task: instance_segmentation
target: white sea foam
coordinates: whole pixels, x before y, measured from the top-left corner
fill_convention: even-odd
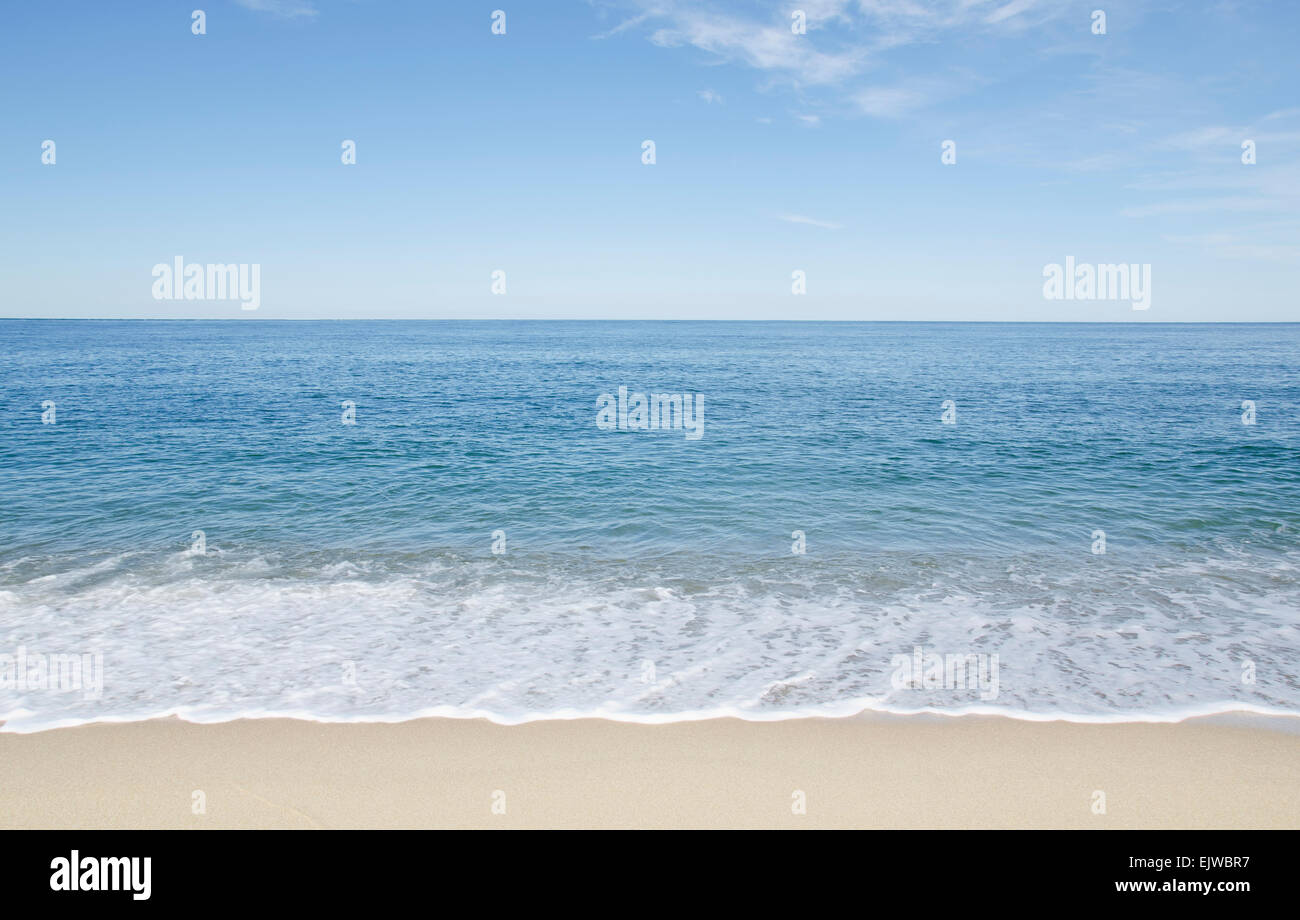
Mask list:
[[[1164,721],[1234,710],[1276,715],[1300,713],[1300,609],[1294,556],[1274,560],[1265,572],[1230,557],[1130,567],[1107,561],[1069,569],[1028,558],[950,561],[941,567],[909,557],[805,562],[753,560],[722,573],[718,560],[697,562],[690,574],[673,564],[599,565],[573,559],[299,558],[214,552],[205,557],[125,555],[53,566],[49,560],[21,560],[0,571],[0,655],[103,653],[104,688],[99,700],[45,688],[0,686],[0,715],[8,732],[173,715],[199,722],[277,715],[331,721],[394,721],[423,716],[481,717],[504,723],[589,716],[641,722],[664,722],[726,715],[758,720],[854,714],[866,710],[901,713],[994,713],[1029,719]],[[898,688],[892,660],[917,648],[937,654],[998,656],[997,698],[984,700],[976,687]],[[1247,661],[1256,682],[1242,681]]]

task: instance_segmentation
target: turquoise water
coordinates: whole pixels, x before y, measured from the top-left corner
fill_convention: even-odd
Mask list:
[[[1300,713],[1300,325],[667,323],[661,322],[334,322],[1,321],[0,653],[102,655],[103,694],[17,686],[0,656],[0,713],[11,729],[176,712],[201,720],[277,712],[326,719],[391,719],[432,712],[502,719],[589,714],[654,721],[725,712],[759,718],[878,709],[1004,712],[1025,717],[1162,718],[1233,708]],[[605,430],[597,425],[598,396],[628,392],[702,395],[702,437],[673,430]],[[896,687],[894,657],[918,647],[941,654],[997,656],[998,689]],[[1255,424],[1243,424],[1243,400],[1255,402]],[[343,424],[344,400],[355,403],[355,424]],[[955,424],[943,424],[944,400],[955,404]]]

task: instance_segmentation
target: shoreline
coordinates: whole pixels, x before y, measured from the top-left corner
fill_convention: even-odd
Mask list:
[[[1233,704],[1233,708],[1212,708],[1177,714],[1118,715],[1110,716],[1068,713],[1030,713],[989,708],[896,710],[871,708],[831,707],[767,713],[726,710],[697,710],[664,714],[628,714],[563,711],[510,719],[488,712],[445,711],[440,707],[410,714],[333,717],[293,711],[251,711],[196,719],[187,711],[169,710],[148,714],[112,715],[86,720],[66,720],[30,726],[25,722],[10,728],[11,719],[0,718],[0,738],[7,734],[27,735],[93,726],[177,721],[194,725],[218,725],[236,722],[278,721],[326,725],[393,725],[430,720],[483,722],[503,728],[539,723],[588,722],[651,726],[731,720],[739,722],[765,724],[810,720],[938,720],[981,718],[1018,722],[1090,725],[1165,725],[1205,721],[1300,734],[1300,713]]]
[[[726,718],[651,724],[584,718],[502,725],[482,719],[424,718],[398,722],[317,722],[273,717],[198,724],[174,717],[136,722],[105,722],[26,733],[0,731],[0,756],[8,776],[0,788],[0,828],[603,827],[1288,828],[1300,828],[1300,718],[1229,713],[1174,722],[1042,722],[987,715],[892,715],[873,712],[854,717],[748,721]]]

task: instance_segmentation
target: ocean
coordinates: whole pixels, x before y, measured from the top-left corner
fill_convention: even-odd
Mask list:
[[[634,322],[132,321],[0,320],[0,717],[9,731],[174,714],[200,722],[264,715],[382,722],[424,715],[483,716],[503,722],[581,715],[654,722],[724,715],[769,719],[864,712],[994,712],[1028,719],[1161,720],[1231,710],[1300,714],[1300,325]],[[640,428],[636,394],[655,394],[660,426]]]

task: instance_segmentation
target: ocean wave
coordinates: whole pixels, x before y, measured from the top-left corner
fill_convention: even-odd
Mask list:
[[[207,555],[132,552],[91,558],[22,558],[0,566],[0,715],[11,732],[93,721],[177,715],[198,722],[276,714],[329,721],[385,721],[431,715],[487,718],[504,723],[585,716],[654,722],[722,715],[759,719],[880,712],[995,713],[1029,719],[1165,720],[1238,709],[1271,714],[1300,714],[1295,648],[1300,647],[1300,554],[1280,554],[1265,567],[1247,554],[1126,561],[1106,556],[1065,559],[1045,554],[940,556],[907,553],[776,558],[675,555],[609,560],[570,555],[359,554],[211,547]],[[83,688],[16,686],[19,651],[29,664],[37,656],[99,656],[103,690],[92,698]],[[970,670],[926,684],[923,672],[951,657]],[[919,649],[923,665],[899,677]]]

